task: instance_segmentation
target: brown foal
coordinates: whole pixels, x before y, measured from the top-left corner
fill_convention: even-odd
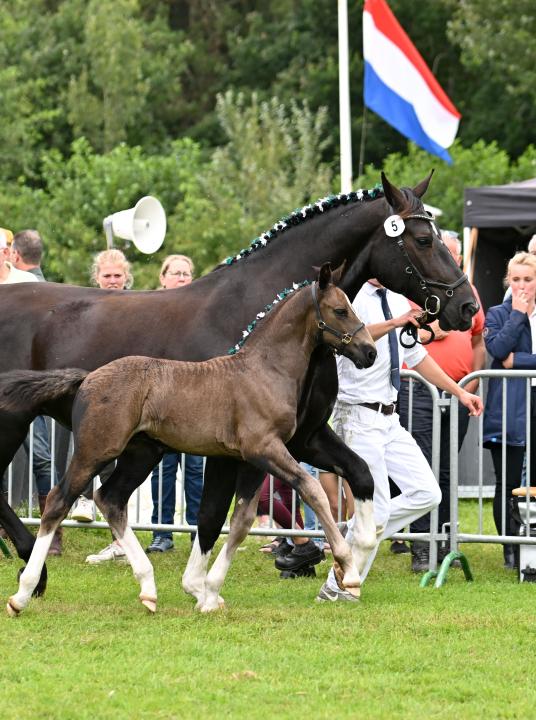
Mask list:
[[[373,340],[355,313],[345,293],[333,283],[339,280],[341,269],[332,273],[328,263],[320,269],[317,283],[302,288],[277,305],[258,326],[238,353],[201,362],[184,362],[129,356],[114,361],[90,373],[82,371],[19,372],[11,387],[2,386],[1,406],[12,398],[18,402],[31,395],[34,401],[46,402],[70,385],[77,392],[73,408],[74,454],[64,479],[49,495],[32,555],[20,579],[19,591],[8,600],[8,613],[16,616],[26,607],[39,577],[53,534],[75,500],[102,466],[125,452],[140,432],[175,450],[199,455],[239,457],[291,484],[315,511],[343,573],[343,585],[358,595],[361,578],[352,554],[332,518],[327,499],[321,487],[292,457],[285,446],[296,430],[297,409],[311,354],[318,344],[327,343],[361,367],[369,367],[377,356]],[[123,548],[141,587],[140,600],[153,613],[156,609],[156,589],[152,565],[127,522],[127,504],[134,487],[114,480],[114,474],[95,494],[95,500]],[[201,611],[215,610],[223,604],[219,592],[234,553],[253,523],[259,491],[235,510],[229,538],[201,588],[196,586],[195,578],[185,578],[184,587],[196,597]],[[373,548],[376,539],[372,517],[368,543]]]

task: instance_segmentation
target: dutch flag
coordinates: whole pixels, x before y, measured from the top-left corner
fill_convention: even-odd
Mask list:
[[[365,0],[363,19],[363,39],[365,68],[364,83],[364,104],[379,115],[402,134],[430,153],[437,155],[449,163],[453,162],[447,150],[454,141],[459,124],[460,114],[438,83],[423,59],[396,19],[385,0]]]

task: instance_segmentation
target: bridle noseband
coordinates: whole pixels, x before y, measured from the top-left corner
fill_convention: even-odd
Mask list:
[[[441,309],[441,302],[438,296],[430,292],[429,288],[436,287],[445,290],[446,298],[445,307],[453,296],[455,289],[468,280],[467,276],[464,272],[454,283],[444,283],[425,278],[410,258],[403,241],[404,228],[396,235],[389,235],[396,238],[397,244],[408,264],[405,269],[406,274],[416,276],[422,289],[426,296],[422,315],[418,319],[421,328],[430,333],[430,338],[425,341],[420,341],[418,337],[418,328],[410,324],[406,325],[402,330],[400,337],[400,344],[407,349],[413,347],[418,343],[424,345],[428,344],[434,340],[435,335],[430,326],[426,324],[429,319],[437,317]],[[427,214],[415,213],[404,217],[403,220],[412,219],[423,220],[430,223],[435,234],[438,234],[432,217]],[[412,337],[409,342],[404,341],[403,334]],[[398,216],[393,216],[384,222],[384,227],[390,219]]]
[[[334,335],[341,340],[341,346],[337,348],[333,346],[335,353],[344,355],[344,347],[350,344],[357,332],[366,326],[361,321],[351,334],[349,333],[342,333],[336,329],[329,326],[322,318],[320,308],[318,301],[316,288],[319,282],[314,281],[311,286],[311,289],[313,304],[315,308],[317,319],[317,326],[321,334],[324,332],[328,332]]]

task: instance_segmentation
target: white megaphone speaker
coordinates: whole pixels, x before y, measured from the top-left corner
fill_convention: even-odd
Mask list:
[[[117,212],[105,218],[103,224],[106,235],[108,247],[111,248],[113,244],[113,235],[133,242],[137,249],[146,254],[152,254],[160,248],[164,240],[166,232],[166,215],[161,203],[155,198],[151,196],[145,196],[140,199],[133,208]]]

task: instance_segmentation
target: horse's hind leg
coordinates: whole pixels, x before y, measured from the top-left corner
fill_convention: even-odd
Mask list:
[[[223,608],[224,602],[219,593],[224,582],[236,550],[248,534],[255,518],[264,472],[247,465],[239,475],[235,506],[231,520],[228,538],[209,571],[205,583],[205,597],[203,602],[199,602],[196,607],[204,613]]]
[[[40,579],[46,558],[55,532],[67,514],[74,501],[93,476],[96,468],[80,461],[75,452],[66,476],[62,482],[51,490],[47,497],[47,501],[35,543],[26,567],[20,576],[18,593],[9,598],[7,610],[11,616],[16,616],[26,607]]]
[[[204,601],[205,595],[205,583],[210,556],[215,543],[219,536],[226,519],[236,487],[237,473],[243,464],[232,459],[209,457],[206,463],[202,498],[198,518],[198,530],[185,571],[182,578],[182,587],[185,592],[192,595],[201,605]]]
[[[147,477],[152,469],[159,461],[163,453],[163,448],[142,434],[133,438],[119,457],[114,471],[106,483],[97,490],[94,495],[95,502],[107,520],[114,535],[125,552],[135,577],[141,586],[139,598],[143,605],[153,614],[156,610],[157,594],[153,567],[134,532],[128,525],[128,501],[133,492]]]

